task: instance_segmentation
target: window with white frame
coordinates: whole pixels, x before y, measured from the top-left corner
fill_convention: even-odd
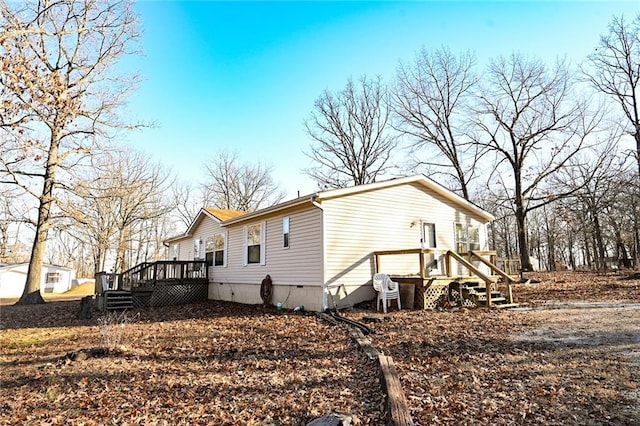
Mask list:
[[[198,239],[194,239],[193,256],[194,260],[201,260],[201,254],[202,250],[201,249],[202,243],[201,239],[197,238]]]
[[[61,274],[58,272],[47,272],[46,275],[46,283],[54,283],[52,284],[59,283],[61,280]]]
[[[289,217],[284,217],[283,220],[283,245],[284,249],[289,247],[290,239],[290,222]]]
[[[251,264],[258,264],[265,265],[265,241],[266,227],[264,222],[255,224],[244,226],[244,265]]]
[[[423,222],[422,225],[422,248],[436,248],[435,224],[431,223]]]
[[[226,252],[225,248],[226,244],[226,237],[224,233],[219,233],[214,235],[207,238],[206,245],[206,261],[209,266],[226,266]]]
[[[470,250],[480,250],[480,231],[478,226],[474,226],[462,223],[455,223],[455,236],[456,252],[461,253],[466,253]]]
[[[173,244],[172,247],[172,253],[171,258],[172,256],[173,260],[177,260],[179,256],[179,244]]]

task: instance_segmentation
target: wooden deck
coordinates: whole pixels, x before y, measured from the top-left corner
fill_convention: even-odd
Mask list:
[[[419,265],[419,274],[407,275],[389,273],[392,279],[401,285],[400,291],[403,304],[410,309],[434,309],[445,301],[450,302],[453,297],[458,298],[461,304],[465,303],[463,289],[469,287],[465,293],[475,295],[476,303],[480,300],[488,306],[492,306],[494,295],[501,303],[503,299],[497,291],[497,284],[501,280],[506,283],[508,296],[503,300],[509,304],[513,304],[511,284],[516,281],[514,277],[504,272],[496,266],[496,251],[470,251],[463,255],[448,250],[424,249],[412,249],[381,251],[374,252],[375,266],[375,273],[381,272],[384,258],[388,256],[415,255]],[[474,261],[486,265],[492,274],[486,274],[475,265]],[[454,260],[457,265],[466,270],[469,274],[461,275],[452,267]],[[457,295],[452,295],[452,283],[457,283]],[[478,286],[483,284],[485,288],[479,291]],[[438,265],[439,260],[443,260],[443,265]],[[434,274],[433,269],[438,270]]]
[[[205,261],[159,261],[142,263],[120,274],[96,274],[96,293],[99,299],[104,298],[104,305],[109,306],[110,295],[118,295],[119,298],[124,299],[123,293],[128,293],[131,305],[139,307],[148,306],[158,306],[182,304],[208,298],[208,269]]]

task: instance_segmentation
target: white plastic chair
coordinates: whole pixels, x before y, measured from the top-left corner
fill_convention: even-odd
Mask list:
[[[399,311],[401,308],[401,304],[399,290],[399,283],[392,281],[388,275],[383,273],[379,273],[374,275],[372,280],[374,289],[378,292],[376,307],[377,311],[382,300],[384,313],[387,313],[387,308],[390,300],[396,299]]]

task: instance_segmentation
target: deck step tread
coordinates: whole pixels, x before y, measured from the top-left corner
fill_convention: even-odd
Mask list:
[[[518,307],[521,305],[518,303],[508,303],[504,304],[499,304],[492,306],[496,309],[505,309]]]

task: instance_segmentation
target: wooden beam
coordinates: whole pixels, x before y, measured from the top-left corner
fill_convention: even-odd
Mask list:
[[[470,263],[459,254],[449,250],[446,254],[447,261],[450,262],[450,257],[452,257],[459,263],[469,270],[471,272],[480,278],[488,284],[493,282],[493,280],[477,268],[472,264]]]
[[[474,257],[486,265],[493,271],[504,278],[509,282],[515,282],[515,280],[505,272],[498,268],[495,264],[490,261],[488,261],[483,257],[482,257],[480,253],[472,251],[469,251],[470,256]]]
[[[398,426],[413,426],[414,424],[408,406],[398,375],[391,357],[380,354],[379,359],[381,370],[381,379],[384,390],[387,396],[386,401],[387,411],[390,415],[387,421],[387,425]]]

